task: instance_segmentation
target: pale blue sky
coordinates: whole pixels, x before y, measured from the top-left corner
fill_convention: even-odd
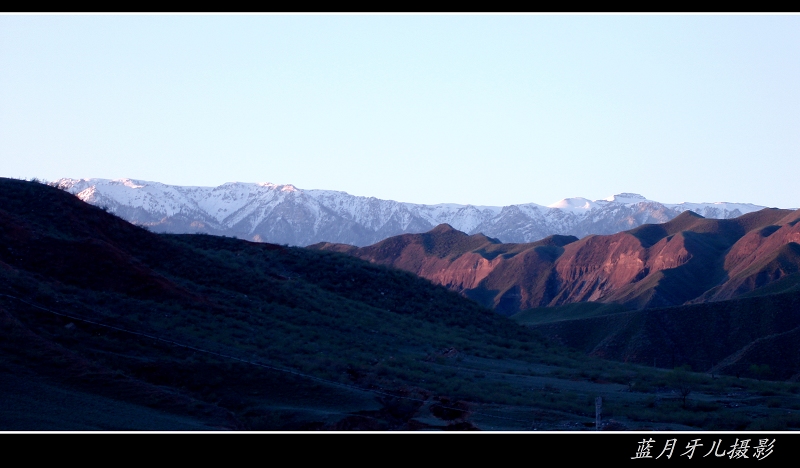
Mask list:
[[[530,202],[548,204],[572,195],[596,199],[627,190],[664,202],[747,202],[780,207],[800,207],[797,179],[800,172],[800,15],[4,15],[0,17],[0,176],[53,179],[64,177],[134,178],[183,185],[218,185],[227,181],[291,183],[299,187],[342,190],[353,194],[412,202],[499,205]]]

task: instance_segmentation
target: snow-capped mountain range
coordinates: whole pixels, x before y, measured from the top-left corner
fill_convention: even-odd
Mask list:
[[[624,193],[594,201],[583,198],[568,198],[548,206],[531,203],[499,207],[450,204],[422,205],[351,195],[341,191],[299,189],[292,185],[278,185],[270,183],[228,183],[215,187],[177,186],[131,179],[61,179],[51,184],[78,196],[83,201],[99,206],[135,224],[146,226],[156,232],[181,233],[204,233],[233,236],[254,241],[304,246],[320,242],[332,242],[366,246],[397,234],[425,232],[442,223],[469,234],[481,233],[505,242],[531,242],[553,234],[573,235],[583,237],[592,234],[611,234],[649,223],[664,223],[687,209],[708,218],[733,218],[765,207],[743,203],[695,203],[663,204],[636,194]]]

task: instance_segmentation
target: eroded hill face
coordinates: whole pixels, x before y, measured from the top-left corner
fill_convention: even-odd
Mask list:
[[[800,213],[791,210],[766,209],[729,220],[706,219],[692,212],[685,212],[667,223],[646,225],[612,235],[586,237],[580,240],[570,236],[552,236],[537,242],[524,244],[504,244],[480,234],[469,236],[444,224],[427,233],[397,236],[364,248],[321,243],[310,247],[348,253],[375,263],[389,265],[409,271],[454,290],[508,315],[525,309],[583,302],[614,303],[637,309],[678,305],[690,302],[717,301],[736,297],[797,275],[800,259]]]

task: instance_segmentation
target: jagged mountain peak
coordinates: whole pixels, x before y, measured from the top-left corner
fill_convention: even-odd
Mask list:
[[[446,223],[443,223],[438,225],[431,230],[430,229],[429,233],[436,234],[440,234],[456,232],[461,232],[452,227],[451,225]],[[466,233],[461,233],[464,234]]]
[[[588,199],[580,197],[574,197],[572,198],[566,198],[547,206],[549,208],[564,210],[575,212],[584,212],[596,207],[596,203]]]
[[[582,237],[592,234],[609,234],[633,228],[643,224],[667,222],[688,209],[708,218],[730,218],[762,209],[757,205],[724,203],[705,204],[687,203],[672,205],[651,201],[638,194],[621,193],[604,200],[591,200],[580,197],[566,198],[548,207],[532,203],[500,207],[447,203],[431,205],[416,204],[354,195],[335,190],[302,189],[290,184],[231,182],[215,187],[179,186],[133,179],[62,179],[52,184],[76,195],[86,202],[105,207],[111,212],[131,222],[147,226],[157,232],[188,233],[200,232],[237,237],[255,241],[294,245],[308,245],[320,242],[331,242],[365,246],[394,235],[426,232],[444,223],[469,235],[481,233],[504,242],[532,242],[555,234]]]
[[[604,199],[604,201],[619,203],[627,204],[644,202],[649,201],[647,198],[639,194],[625,192],[614,195],[612,195]]]
[[[694,218],[703,218],[705,217],[691,210],[687,210],[685,211],[684,211],[675,218],[675,220],[678,220]]]

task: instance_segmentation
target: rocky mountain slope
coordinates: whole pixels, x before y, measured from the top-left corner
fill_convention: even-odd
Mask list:
[[[764,208],[753,204],[730,203],[696,203],[662,204],[635,194],[621,194],[594,201],[583,198],[568,198],[547,207],[533,203],[500,207],[450,204],[422,205],[350,195],[344,192],[325,190],[303,190],[290,185],[278,185],[267,183],[229,183],[216,187],[187,187],[130,179],[61,179],[51,184],[78,196],[81,200],[102,207],[130,222],[164,233],[203,233],[232,236],[253,241],[304,246],[320,242],[332,242],[366,246],[394,235],[425,232],[444,223],[469,234],[481,233],[505,242],[532,242],[555,234],[582,237],[592,234],[610,234],[633,228],[646,223],[661,223],[671,220],[683,211],[691,210],[707,218],[732,218]]]
[[[648,224],[616,234],[589,236],[581,239],[571,236],[551,236],[533,243],[507,244],[481,234],[469,235],[443,224],[426,233],[396,236],[367,247],[358,248],[340,244],[322,243],[310,246],[315,249],[340,251],[376,263],[404,269],[461,293],[507,315],[526,309],[585,302],[616,304],[635,309],[672,306],[693,302],[720,301],[784,283],[790,285],[800,281],[800,210],[763,209],[737,218],[724,220],[708,219],[688,210],[664,224]]]

